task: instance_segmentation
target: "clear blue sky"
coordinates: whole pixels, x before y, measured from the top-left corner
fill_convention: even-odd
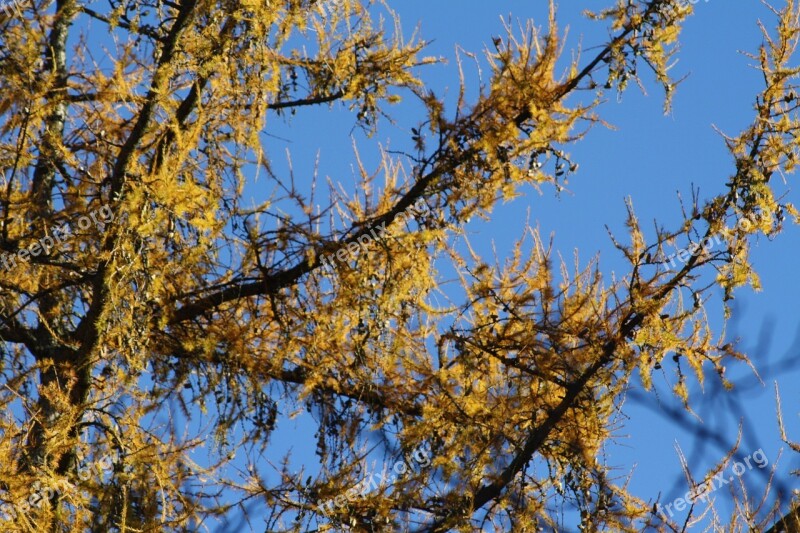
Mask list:
[[[554,233],[556,249],[568,260],[577,248],[584,263],[597,253],[606,276],[627,274],[605,231],[605,223],[625,237],[622,227],[625,215],[624,199],[630,195],[641,221],[677,222],[680,212],[676,190],[688,198],[693,184],[705,198],[721,191],[734,166],[715,127],[734,135],[752,121],[754,97],[761,88],[761,77],[739,50],[754,51],[762,40],[756,22],[760,17],[769,27],[774,19],[758,0],[701,0],[686,26],[674,76],[689,75],[676,92],[672,113],[663,115],[661,90],[650,82],[647,96],[632,85],[619,101],[613,95],[598,111],[616,130],[596,126],[583,141],[568,149],[581,168],[570,180],[568,192],[557,197],[550,188],[541,195],[529,188],[524,197],[496,209],[491,223],[472,222],[468,228],[471,244],[488,253],[494,245],[500,254],[510,250],[528,213],[544,234]],[[747,471],[740,478],[759,495],[781,447],[776,421],[773,381],[780,383],[784,416],[790,436],[800,440],[798,372],[778,372],[767,364],[790,358],[800,361],[797,342],[800,290],[795,273],[800,231],[790,226],[773,243],[763,238],[754,246],[753,258],[764,285],[761,293],[741,289],[735,299],[736,313],[728,328],[728,338],[739,337],[764,381],[761,385],[747,368],[729,368],[730,375],[739,376],[741,411],[709,378],[705,393],[696,387],[692,391],[701,420],[686,416],[677,421],[669,414],[683,412],[669,391],[675,379],[671,369],[655,378],[655,392],[631,395],[624,410],[630,418],[606,452],[621,478],[630,475],[630,490],[640,498],[668,502],[687,491],[674,445],[682,446],[698,479],[734,444],[740,419],[745,436],[739,450],[744,457],[762,448],[769,462],[767,469]],[[501,17],[546,22],[546,3],[516,0],[488,2],[443,0],[427,2],[389,2],[400,15],[406,36],[419,24],[422,38],[431,42],[424,55],[447,57],[449,63],[427,68],[422,77],[440,93],[456,96],[459,76],[454,59],[457,44],[467,51],[480,52],[494,36],[504,34]],[[394,108],[395,126],[384,121],[371,141],[352,130],[352,116],[333,110],[330,120],[320,121],[320,113],[299,113],[288,126],[273,120],[266,130],[277,136],[268,141],[273,155],[284,159],[283,149],[289,148],[297,175],[310,172],[318,155],[321,173],[353,190],[352,134],[357,138],[362,155],[369,162],[379,142],[388,147],[409,146],[410,128],[418,122],[415,105]],[[584,2],[560,2],[559,24],[569,26],[567,57],[581,45],[586,59],[592,56],[591,47],[604,43],[608,34],[604,27],[581,16],[583,8],[598,9],[613,2],[595,0]],[[306,427],[300,422],[294,439],[281,430],[280,434],[294,450],[297,464],[314,464],[313,443],[303,443]],[[776,475],[791,488],[800,485],[788,472],[800,466],[800,458],[788,453],[781,458]],[[707,305],[719,332],[720,294]],[[799,205],[797,193],[791,190],[795,176],[788,176],[787,199]],[[467,78],[477,87],[476,73],[467,61]],[[714,492],[726,510],[727,490]]]

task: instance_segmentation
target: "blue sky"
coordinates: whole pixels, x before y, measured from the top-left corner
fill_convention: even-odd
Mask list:
[[[774,18],[758,0],[700,0],[685,27],[674,77],[688,76],[676,91],[671,114],[663,115],[663,91],[645,76],[647,95],[632,85],[619,100],[612,93],[598,113],[615,128],[595,127],[584,140],[568,149],[580,167],[561,196],[546,187],[542,195],[529,188],[520,199],[497,207],[490,222],[473,221],[467,228],[472,245],[489,254],[494,245],[501,257],[522,233],[522,223],[528,215],[544,236],[553,233],[556,250],[569,261],[577,249],[584,264],[597,254],[606,277],[628,273],[606,234],[605,224],[624,238],[625,198],[630,196],[641,222],[677,223],[680,213],[677,190],[687,199],[694,185],[703,199],[720,192],[734,168],[717,128],[734,136],[752,121],[754,97],[762,87],[759,73],[740,51],[755,51],[762,40],[756,21],[761,18],[769,28]],[[740,420],[745,434],[739,451],[743,457],[762,448],[770,466],[745,472],[741,478],[759,495],[781,447],[776,420],[773,381],[780,384],[784,418],[790,435],[800,440],[798,371],[778,371],[769,364],[791,357],[798,361],[798,329],[800,286],[795,275],[800,231],[789,226],[773,243],[763,237],[753,245],[753,260],[763,283],[763,291],[739,290],[734,303],[735,315],[726,332],[730,340],[740,337],[763,381],[761,385],[746,367],[728,369],[742,390],[734,395],[722,393],[710,381],[704,393],[696,387],[692,390],[700,419],[685,416],[677,421],[671,413],[683,411],[669,392],[675,378],[670,372],[654,377],[655,392],[631,394],[623,410],[629,419],[606,452],[621,478],[630,475],[630,490],[643,499],[668,502],[687,491],[674,445],[680,444],[697,479],[734,444]],[[511,16],[512,22],[533,18],[539,26],[546,21],[547,3],[516,0],[488,2],[441,0],[437,2],[389,2],[402,19],[404,33],[409,36],[418,24],[421,37],[431,43],[423,55],[441,56],[449,62],[422,70],[423,79],[441,94],[458,95],[456,47],[479,54],[495,35],[504,35],[501,18]],[[319,157],[320,174],[354,189],[352,137],[366,161],[375,156],[378,143],[388,147],[409,146],[410,130],[420,117],[415,106],[404,104],[390,110],[397,123],[391,126],[384,120],[372,140],[352,129],[352,117],[334,108],[328,120],[320,120],[325,114],[300,112],[288,125],[273,119],[266,130],[276,136],[267,140],[272,156],[285,159],[283,149],[289,149],[296,174],[309,173]],[[561,26],[569,26],[566,57],[582,46],[584,60],[592,56],[592,47],[604,43],[608,34],[604,26],[581,16],[582,9],[600,9],[612,2],[594,0],[585,2],[560,2],[558,17]],[[790,478],[787,472],[800,466],[800,458],[785,453],[779,463],[776,476],[790,487],[798,487],[797,478]],[[707,304],[713,323],[720,332],[720,294]],[[314,450],[291,438],[296,460],[301,464]],[[477,75],[472,63],[465,61],[468,82],[477,87]],[[794,176],[787,176],[787,200],[800,203],[792,188]],[[714,493],[726,510],[727,490]],[[710,445],[696,449],[698,441]]]

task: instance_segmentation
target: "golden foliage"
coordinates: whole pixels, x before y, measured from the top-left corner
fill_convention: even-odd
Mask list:
[[[490,218],[499,201],[514,199],[524,187],[559,186],[578,167],[566,151],[598,122],[608,89],[624,90],[647,67],[665,90],[667,108],[676,84],[669,72],[682,24],[692,11],[682,0],[618,1],[614,7],[588,15],[607,25],[613,36],[589,60],[576,55],[559,73],[565,42],[552,1],[547,25],[512,27],[485,52],[491,75],[469,103],[464,80],[455,110],[424,84],[424,42],[404,39],[399,20],[387,5],[350,0],[291,0],[114,2],[106,13],[81,0],[57,0],[53,14],[32,3],[20,16],[0,19],[0,246],[5,252],[0,288],[3,389],[0,393],[0,499],[15,511],[0,516],[4,530],[186,531],[219,518],[238,516],[249,501],[266,507],[273,527],[283,530],[473,530],[485,522],[500,530],[533,531],[562,524],[561,504],[576,510],[584,531],[670,529],[602,460],[604,445],[614,438],[629,380],[638,375],[649,388],[653,369],[675,362],[675,393],[690,409],[685,368],[702,384],[712,367],[722,381],[726,364],[746,357],[714,337],[701,302],[700,273],[715,269],[728,298],[738,286],[759,284],[749,260],[749,238],[758,233],[773,236],[796,210],[775,197],[769,176],[793,172],[798,155],[797,68],[790,66],[800,27],[794,1],[775,13],[780,23],[756,56],[766,81],[752,126],[727,140],[736,168],[724,194],[693,205],[676,231],[661,229],[650,243],[629,203],[627,223],[630,245],[613,240],[631,267],[619,280],[603,281],[597,261],[555,262],[552,247],[528,226],[508,259],[491,264],[471,248],[460,227],[474,215]],[[321,201],[317,179],[300,187],[292,173],[279,170],[265,140],[275,121],[339,102],[354,112],[357,124],[370,134],[403,97],[424,109],[412,139],[415,155],[382,150],[374,172],[355,154],[358,184],[352,192],[335,182]],[[430,449],[432,463],[326,512],[324,504],[361,483],[378,435],[386,452]],[[290,457],[276,458],[276,427],[297,418],[316,425],[316,466],[296,472]],[[721,235],[725,246],[715,251],[700,249],[674,271],[661,259],[668,243]],[[265,176],[276,192],[251,199],[255,176]],[[101,39],[110,57],[101,61],[85,43]],[[31,493],[48,495],[22,510]],[[69,228],[66,238],[55,239],[56,228]]]

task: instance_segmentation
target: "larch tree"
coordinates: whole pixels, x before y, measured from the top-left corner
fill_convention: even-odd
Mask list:
[[[686,204],[681,224],[646,235],[629,203],[626,234],[611,237],[630,269],[616,280],[603,280],[598,263],[560,264],[534,229],[520,225],[518,245],[508,259],[493,261],[448,246],[471,216],[488,218],[527,187],[556,190],[577,167],[568,150],[601,121],[605,96],[633,84],[663,86],[667,109],[677,84],[667,71],[692,4],[681,0],[619,0],[588,16],[608,27],[609,41],[569,60],[554,4],[548,20],[513,26],[484,51],[488,74],[473,98],[464,83],[455,106],[424,84],[424,71],[438,67],[419,38],[406,39],[390,5],[354,0],[109,0],[18,0],[0,10],[0,338],[3,346],[0,431],[0,526],[3,531],[195,531],[243,519],[256,531],[629,531],[682,529],[655,511],[659,502],[632,493],[601,457],[619,422],[619,406],[634,375],[648,388],[654,365],[676,368],[675,394],[690,408],[687,380],[724,379],[725,366],[749,361],[709,327],[704,306],[725,304],[705,297],[717,286],[729,297],[739,286],[759,284],[748,258],[753,236],[777,234],[798,212],[777,197],[771,175],[791,173],[798,159],[798,69],[791,62],[800,33],[796,3],[775,10],[777,25],[753,56],[765,78],[751,125],[727,141],[732,167],[720,174],[718,195]],[[273,164],[263,137],[296,114],[316,114],[321,121],[341,106],[352,111],[355,124],[376,139],[393,108],[411,100],[421,111],[406,154],[383,151],[374,169],[355,159],[357,185],[294,176]],[[314,419],[317,463],[295,472],[291,458],[274,453],[281,422],[294,415]],[[764,529],[775,520],[775,509],[743,496],[736,515],[713,523],[718,530]],[[375,453],[426,464],[368,487],[361,482]],[[686,261],[671,269],[665,260],[668,244],[689,245]],[[275,192],[259,196],[251,191],[257,175]],[[459,281],[458,291],[443,288],[445,273]],[[724,244],[712,250],[702,244],[719,234]]]

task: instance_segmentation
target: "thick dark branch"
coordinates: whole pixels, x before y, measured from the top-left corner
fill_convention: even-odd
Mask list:
[[[114,25],[136,34],[140,34],[151,38],[163,43],[164,37],[158,34],[145,26],[140,26],[134,29],[127,23],[125,21],[117,20]],[[105,16],[85,6],[81,6],[80,10],[91,17],[110,25],[111,21]]]
[[[779,519],[766,533],[795,533],[800,532],[800,505],[796,505],[793,509]]]
[[[196,108],[201,98],[202,92],[205,88],[209,80],[208,76],[202,76],[192,86],[188,94],[181,103],[176,112],[175,119],[180,130],[185,131],[187,124],[189,118]],[[177,137],[176,131],[170,127],[166,132],[158,144],[156,148],[151,170],[151,174],[157,174],[163,166],[167,153],[174,143]],[[218,43],[214,50],[215,54],[222,51],[221,46],[232,33],[236,25],[236,21],[235,17],[229,17],[220,32],[220,38]]]
[[[562,400],[549,414],[546,420],[529,435],[522,448],[507,467],[503,470],[495,481],[480,488],[474,495],[471,506],[473,512],[499,497],[505,488],[533,457],[557,425],[574,405],[580,394],[586,391],[586,387],[590,380],[594,378],[598,372],[612,361],[615,351],[624,338],[637,328],[643,320],[643,315],[629,313],[622,322],[622,327],[618,339],[608,341],[604,344],[602,353],[596,362],[584,371],[579,378],[568,386]],[[438,520],[423,530],[432,533],[442,533],[449,530],[457,516],[449,515]]]
[[[282,102],[275,102],[267,104],[267,108],[273,110],[296,107],[315,105],[332,102],[344,96],[345,92],[340,90],[329,95],[306,98]]]
[[[106,99],[103,95],[96,93],[81,93],[79,94],[70,94],[65,97],[66,100],[71,103],[97,102]],[[135,96],[132,95],[124,98],[116,98],[115,101],[121,103],[134,103],[139,99]]]
[[[172,325],[191,320],[228,302],[255,296],[273,294],[298,282],[301,277],[323,264],[318,253],[314,262],[305,261],[287,269],[265,276],[261,282],[245,282],[228,287],[187,304],[175,311],[167,323]],[[452,171],[475,154],[474,148],[461,153],[457,159],[447,162],[423,177],[403,195],[390,211],[369,221],[347,238],[337,242],[336,249],[345,248],[350,242],[357,242],[359,237],[366,235],[390,224],[396,217],[424,195],[429,185],[438,178]],[[154,317],[155,322],[159,319]]]
[[[145,133],[154,115],[163,91],[162,85],[166,83],[170,64],[176,56],[181,35],[188,25],[192,14],[197,6],[198,0],[184,0],[166,39],[147,95],[145,104],[139,112],[138,118],[118,156],[111,177],[111,187],[112,197],[120,193],[124,184],[127,172],[135,152]]]
[[[346,380],[338,380],[335,388],[322,383],[315,386],[315,390],[324,394],[337,397],[346,398],[370,407],[377,411],[387,410],[400,413],[410,417],[421,417],[423,413],[420,406],[412,402],[406,402],[392,397],[395,390],[386,395],[377,387],[373,385],[367,386],[351,383]],[[266,370],[264,375],[270,379],[293,385],[305,385],[311,376],[305,368],[297,367],[290,369],[284,369],[274,372]],[[170,347],[173,356],[182,360],[196,360],[197,355],[176,344]],[[223,364],[227,361],[218,354],[213,357],[211,362],[215,364]]]
[[[35,341],[32,331],[24,326],[18,321],[12,318],[1,317],[4,323],[0,327],[0,341],[23,344],[27,346],[32,346]]]
[[[564,397],[555,409],[551,411],[546,420],[533,433],[529,435],[521,451],[493,483],[483,486],[475,495],[472,505],[473,510],[477,510],[490,501],[498,497],[504,489],[532,458],[534,454],[542,445],[555,427],[574,404],[580,394],[586,391],[586,387],[590,380],[605,366],[612,360],[614,352],[617,346],[617,342],[610,341],[605,345],[603,355],[574,382],[567,387]]]
[[[563,85],[559,87],[555,100],[559,100],[577,88],[579,84],[593,72],[601,62],[608,60],[614,48],[623,43],[628,37],[628,36],[639,27],[628,23],[615,38],[611,41],[579,72]],[[646,19],[648,16],[657,11],[660,6],[667,2],[664,0],[652,0],[642,15],[642,19]],[[515,119],[515,125],[520,126],[532,117],[529,109],[524,109]]]
[[[394,412],[400,412],[407,416],[416,417],[422,417],[422,408],[415,404],[407,404],[398,402],[382,394],[373,386],[369,388],[362,387],[351,390],[345,381],[341,381],[336,388],[322,384],[316,385],[315,390],[329,395],[347,398],[371,407],[376,410],[390,410]],[[307,372],[301,368],[296,368],[292,370],[285,370],[277,375],[269,374],[272,378],[283,382],[304,385],[309,377]]]
[[[236,283],[230,283],[223,289],[217,290],[193,301],[174,311],[168,321],[169,326],[192,320],[229,302],[250,297],[273,294],[298,282],[301,277],[323,264],[318,253],[314,262],[304,261],[293,266],[271,273],[265,273],[262,280],[256,281],[243,280]],[[441,177],[452,172],[461,165],[475,156],[479,151],[474,148],[467,148],[457,154],[450,154],[452,157],[442,157],[443,163],[421,178],[400,198],[392,209],[382,215],[353,225],[346,238],[338,241],[332,249],[320,250],[328,253],[334,253],[367,234],[371,234],[389,224],[401,213],[425,195],[430,185]],[[268,104],[268,109],[278,109],[297,106],[318,104],[332,101],[343,96],[344,92],[340,90],[329,95],[291,101]],[[442,139],[441,146],[447,146],[447,141]],[[173,301],[180,301],[179,297]],[[440,149],[439,154],[445,149]]]

